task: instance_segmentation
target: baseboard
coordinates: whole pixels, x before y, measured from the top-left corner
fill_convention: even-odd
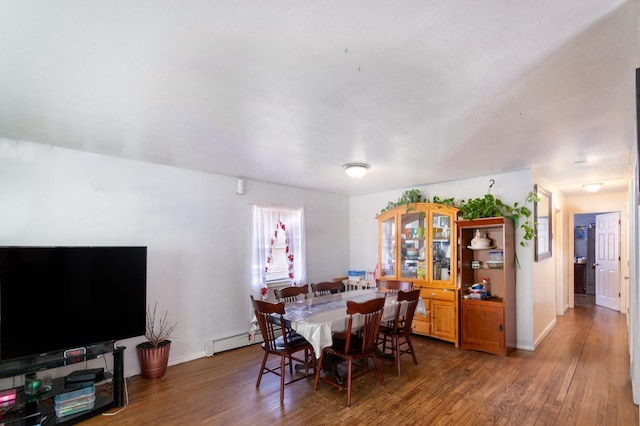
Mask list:
[[[205,341],[204,356],[213,356],[218,353],[262,342],[262,337],[260,333],[249,333],[249,332],[223,338]]]
[[[534,351],[535,349],[535,347],[529,344],[517,343],[516,346],[517,349],[520,350]]]
[[[544,339],[551,331],[554,328],[557,323],[557,319],[554,318],[554,319],[545,329],[538,337],[534,342],[534,350]]]
[[[201,352],[197,352],[199,353],[194,353],[175,358],[170,358],[169,361],[168,365],[170,366],[179,364],[195,360],[203,357],[205,355]]]

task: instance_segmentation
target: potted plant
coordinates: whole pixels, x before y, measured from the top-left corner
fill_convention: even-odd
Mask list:
[[[166,310],[163,316],[157,318],[157,301],[152,311],[148,308],[146,314],[146,328],[145,337],[148,340],[137,345],[137,352],[141,367],[141,374],[143,378],[150,379],[161,377],[165,375],[168,363],[171,342],[170,338],[177,324],[177,323],[170,324],[167,318],[168,312]]]

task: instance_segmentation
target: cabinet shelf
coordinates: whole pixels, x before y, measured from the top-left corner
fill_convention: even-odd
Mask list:
[[[497,246],[492,246],[484,248],[474,248],[470,246],[467,246],[467,250],[468,249],[476,251],[480,251],[493,250],[497,249]]]
[[[476,271],[500,271],[504,269],[503,267],[497,267],[487,268],[483,267],[479,268],[472,268],[471,266],[465,265],[461,267],[464,269],[468,269]]]
[[[504,303],[504,299],[500,297],[492,297],[494,296],[483,299],[469,299],[461,298],[461,303],[464,304],[477,304],[484,305],[482,304],[493,305],[503,305]]]
[[[461,344],[463,348],[487,352],[505,356],[516,348],[516,339],[515,238],[514,222],[509,218],[500,217],[471,220],[456,221],[459,249],[459,282],[463,290],[485,278],[489,280],[488,293],[493,296],[485,299],[466,299],[462,296],[460,302],[460,326]],[[471,248],[469,244],[478,230],[484,231],[493,244],[486,248]],[[501,261],[490,258],[489,250],[498,250],[503,253]],[[479,262],[483,267],[473,269],[472,262]],[[490,268],[485,262],[494,262]]]

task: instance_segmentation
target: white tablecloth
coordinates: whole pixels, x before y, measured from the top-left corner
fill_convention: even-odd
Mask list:
[[[323,348],[333,345],[332,333],[345,331],[348,323],[348,316],[346,312],[346,302],[350,300],[360,303],[376,297],[386,297],[385,308],[383,316],[384,320],[394,319],[398,305],[397,295],[393,293],[383,293],[372,290],[356,290],[335,294],[311,298],[303,301],[294,302],[286,305],[284,318],[291,323],[291,327],[313,345],[316,358],[320,358]]]

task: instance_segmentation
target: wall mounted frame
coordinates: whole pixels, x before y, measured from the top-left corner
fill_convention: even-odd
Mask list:
[[[535,261],[539,261],[548,258],[552,257],[552,193],[536,184],[534,187],[534,191],[536,198],[534,202],[534,229]]]

